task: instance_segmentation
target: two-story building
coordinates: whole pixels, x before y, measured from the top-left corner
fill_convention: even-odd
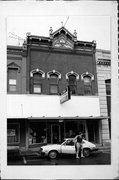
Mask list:
[[[84,133],[85,138],[90,141],[100,144],[109,142],[109,134],[102,126],[104,122],[108,122],[107,114],[102,115],[100,111],[100,101],[98,93],[98,86],[96,64],[96,41],[89,42],[77,40],[77,34],[75,30],[72,35],[65,27],[61,27],[57,31],[53,32],[52,28],[50,28],[49,37],[37,36],[27,33],[26,41],[24,43],[22,47],[18,47],[8,46],[7,50],[8,60],[7,71],[8,75],[7,115],[8,141],[8,145],[15,145],[27,149],[34,144],[51,143],[58,143],[67,137],[75,137],[79,131]],[[101,135],[105,133],[108,134],[107,136]]]

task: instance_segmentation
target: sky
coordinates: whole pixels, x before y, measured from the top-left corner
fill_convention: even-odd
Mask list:
[[[55,15],[47,16],[19,16],[11,16],[7,18],[7,44],[10,45],[22,45],[23,42],[26,37],[26,33],[29,32],[33,35],[44,36],[48,37],[49,35],[49,30],[51,26],[54,32],[62,26],[62,21],[66,29],[70,31],[73,35],[73,33],[76,28],[77,34],[77,39],[81,41],[91,41],[96,40],[97,44],[97,49],[101,49],[110,50],[110,16],[102,16],[98,15],[94,16],[80,15],[68,15],[68,14],[64,16],[62,15],[59,16],[54,14]],[[17,38],[20,37],[21,39]]]

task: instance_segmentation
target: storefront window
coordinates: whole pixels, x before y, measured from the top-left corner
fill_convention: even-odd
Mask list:
[[[47,142],[46,139],[46,123],[42,122],[41,123],[37,122],[32,122],[30,123],[29,132],[29,145],[37,143],[46,143]]]
[[[7,131],[7,140],[8,144],[14,143],[18,143],[19,141],[20,133],[19,124],[8,124]]]
[[[82,120],[78,121],[80,120],[76,121],[78,120],[74,121],[66,121],[65,124],[65,136],[68,138],[74,138],[78,133],[79,135],[79,132],[83,133],[85,136],[85,121],[80,121]]]
[[[41,122],[30,122],[29,131],[29,145],[34,145],[32,144],[38,143],[45,144],[43,143],[53,144],[57,144],[63,142],[64,138],[74,138],[79,132],[83,132],[81,133],[85,134],[85,121],[77,120],[60,120],[56,119],[54,120],[45,120]]]

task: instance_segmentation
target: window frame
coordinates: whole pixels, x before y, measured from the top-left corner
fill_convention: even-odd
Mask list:
[[[58,95],[59,93],[59,80],[61,79],[61,75],[58,71],[54,70],[53,71],[49,71],[47,74],[47,77],[49,81],[49,93],[53,95]],[[57,92],[52,93],[51,90],[51,86],[55,86],[57,88]],[[52,75],[55,75],[56,77],[57,78],[53,78],[57,80],[53,82],[52,80],[52,78],[53,80]]]
[[[10,93],[14,93],[18,91],[18,68],[16,67],[8,67],[7,70],[7,91]],[[11,70],[16,70],[16,75],[17,73],[16,79],[10,79],[9,76],[9,71]],[[15,86],[16,88],[16,90],[12,91],[10,90],[10,86]],[[15,85],[9,83],[10,80],[16,80],[16,81]]]
[[[93,95],[92,84],[93,79],[94,81],[94,75],[88,72],[86,72],[81,75],[81,79],[83,82],[83,88],[84,94],[85,96],[89,96]],[[86,94],[85,91],[86,84],[85,86],[84,83],[84,79],[85,77],[89,77],[90,79],[90,81],[91,85],[86,87],[90,87],[90,94]]]
[[[79,80],[79,76],[76,72],[72,71],[70,73],[69,71],[66,75],[66,77],[68,84],[68,85],[70,88],[70,93],[71,91],[72,88],[70,87],[73,86],[75,91],[75,93],[71,93],[73,95],[77,95],[78,91],[77,93],[77,81]],[[74,76],[75,78],[75,82],[72,84],[69,83],[69,78],[70,76]]]
[[[44,71],[37,69],[32,70],[30,73],[31,82],[31,86],[30,90],[31,88],[31,93],[34,94],[42,94],[43,91],[42,86],[42,81],[45,77],[45,75]],[[36,74],[38,74],[42,77],[40,79],[39,77],[39,82],[34,82],[34,75]],[[34,92],[34,85],[39,85],[40,87],[41,92]]]
[[[91,77],[87,75],[84,77],[83,81],[84,91],[84,95],[88,95],[86,96],[91,95],[92,95],[92,86]],[[90,78],[90,84],[88,84],[86,85],[84,81],[85,79],[86,78],[88,78],[86,77]],[[89,92],[91,93],[86,93],[86,91]]]
[[[19,144],[20,142],[20,123],[8,123],[7,126],[7,144],[10,145],[15,144]],[[8,128],[9,124],[10,126],[15,125],[17,126],[18,136],[18,141],[16,142],[8,142],[8,129],[12,129],[13,128]],[[10,135],[9,137],[11,137]]]

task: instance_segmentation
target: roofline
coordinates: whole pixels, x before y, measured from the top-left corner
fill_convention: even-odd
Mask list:
[[[57,33],[59,30],[64,29],[73,37],[75,36],[67,30],[63,25],[62,27],[61,27],[57,30],[52,33],[53,35]]]
[[[20,46],[10,45],[7,45],[7,49],[13,49],[18,50],[22,50],[23,46],[24,45]]]

